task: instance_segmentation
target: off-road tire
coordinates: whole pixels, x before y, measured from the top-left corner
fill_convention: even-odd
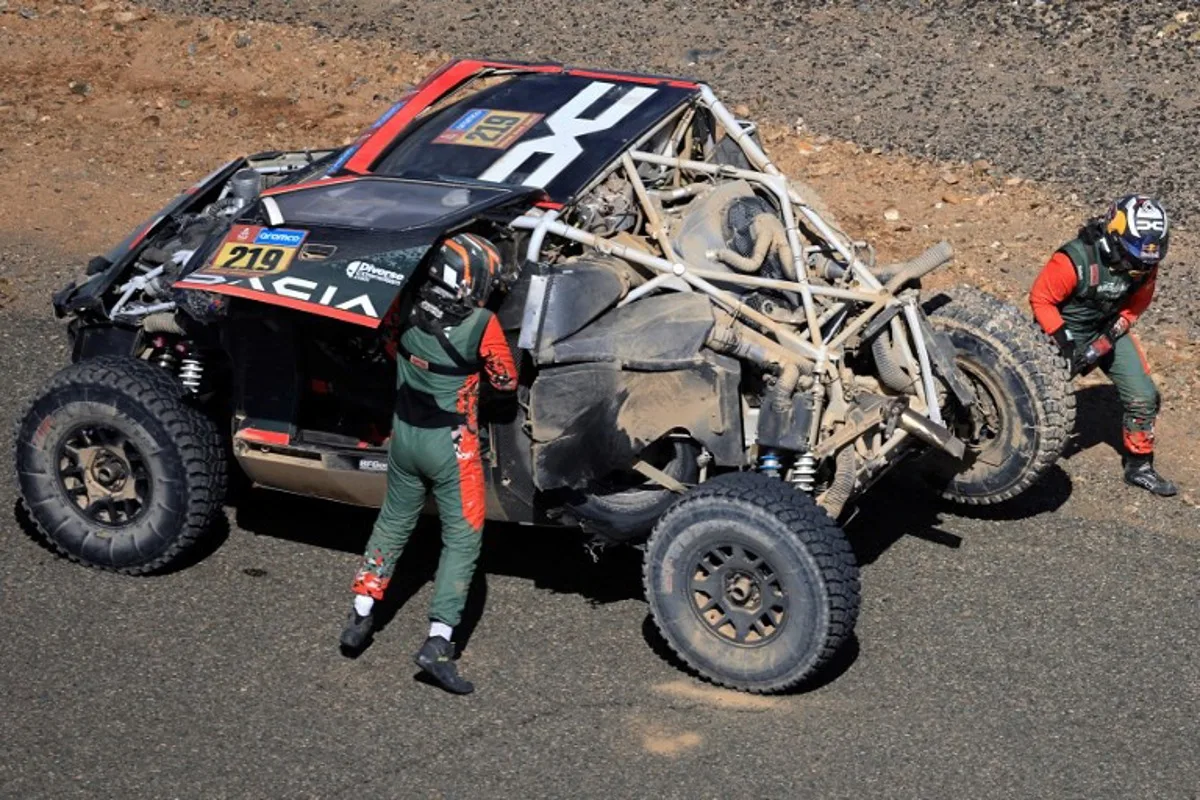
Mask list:
[[[69,559],[95,568],[136,575],[160,571],[178,561],[211,527],[223,510],[226,475],[226,458],[221,435],[213,421],[184,402],[182,385],[165,370],[130,357],[100,357],[68,366],[55,375],[28,406],[17,424],[15,447],[17,473],[22,499],[41,536],[56,550]],[[62,469],[62,445],[79,431],[95,426],[122,436],[138,455],[138,464],[150,488],[142,510],[125,524],[114,525],[88,518],[68,493]]]
[[[579,502],[569,504],[572,513],[583,520],[587,526],[605,538],[622,543],[644,539],[655,523],[679,496],[667,488],[648,486],[609,493],[584,493]],[[684,484],[694,484],[700,474],[697,459],[701,450],[691,441],[679,440],[671,443],[673,453],[670,461],[660,467],[666,474]]]
[[[1075,401],[1068,366],[1053,343],[1028,316],[999,299],[971,287],[956,287],[930,300],[925,306],[933,327],[949,335],[955,347],[960,370],[991,385],[989,401],[994,403],[1004,421],[998,434],[985,448],[969,448],[963,462],[942,453],[929,453],[923,460],[926,476],[947,500],[966,505],[988,505],[1010,500],[1033,486],[1061,456],[1074,429]]]
[[[672,650],[700,676],[719,685],[756,693],[773,693],[793,688],[818,676],[852,635],[860,603],[859,570],[850,544],[836,523],[809,497],[778,480],[753,473],[733,473],[716,477],[692,490],[673,505],[656,524],[647,545],[643,570],[644,588],[654,622]],[[765,566],[756,577],[777,580],[780,597],[786,597],[786,609],[772,634],[755,642],[734,642],[703,616],[703,602],[694,590],[702,559],[719,547],[759,557]]]

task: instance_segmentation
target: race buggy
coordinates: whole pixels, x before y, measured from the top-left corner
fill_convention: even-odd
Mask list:
[[[73,362],[52,378],[19,423],[16,458],[22,497],[43,536],[64,555],[88,565],[137,575],[173,564],[222,515],[227,471],[234,462],[255,485],[371,507],[383,498],[396,369],[383,345],[427,275],[427,256],[449,234],[470,230],[498,243],[506,264],[493,307],[519,359],[519,391],[482,398],[489,515],[496,519],[582,528],[589,543],[644,546],[644,585],[651,615],[668,643],[700,676],[737,689],[775,692],[813,678],[852,635],[860,602],[859,572],[851,546],[837,522],[882,474],[903,462],[944,497],[963,504],[996,504],[1027,490],[1060,455],[1074,421],[1067,368],[1050,341],[1014,308],[970,288],[920,300],[919,278],[952,258],[945,242],[906,263],[876,266],[872,248],[843,234],[804,187],[788,180],[763,152],[754,124],[736,118],[707,86],[684,80],[519,63],[456,60],[423,81],[347,148],[262,153],[228,163],[190,189],[54,297],[55,313],[68,318]]]

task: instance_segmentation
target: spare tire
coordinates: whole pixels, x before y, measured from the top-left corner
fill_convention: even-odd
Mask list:
[[[102,357],[77,363],[62,369],[30,403],[18,424],[15,447],[17,472],[22,499],[42,536],[63,555],[86,565],[129,574],[156,572],[178,561],[222,513],[226,479],[224,443],[216,424],[183,400],[183,388],[170,373],[132,357]]]
[[[953,399],[944,415],[957,436],[968,445],[962,461],[941,452],[931,452],[923,458],[926,476],[943,497],[954,502],[972,505],[996,504],[1018,496],[1036,483],[1061,456],[1074,429],[1075,401],[1068,366],[1053,343],[1030,318],[1008,304],[973,287],[957,287],[932,298],[924,307],[934,328],[948,336],[956,351],[956,363],[977,396],[971,408],[960,407]]]

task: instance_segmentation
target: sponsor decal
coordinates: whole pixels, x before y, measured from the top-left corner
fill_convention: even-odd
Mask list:
[[[400,273],[380,268],[368,262],[362,261],[352,261],[347,266],[345,272],[346,276],[351,279],[365,282],[376,281],[395,286],[402,286],[407,277]]]
[[[340,287],[289,276],[282,277],[260,276],[231,278],[224,275],[205,271],[192,274],[176,284],[182,288],[218,291],[223,287],[281,297],[315,304],[376,320],[380,318],[369,295],[363,294],[343,299],[345,293],[339,291]]]
[[[595,81],[585,87],[563,106],[544,120],[551,131],[550,135],[520,142],[514,146],[479,176],[480,180],[498,183],[504,183],[533,157],[542,155],[541,163],[522,181],[521,185],[543,188],[572,163],[584,150],[577,138],[611,128],[658,91],[645,87],[632,88],[598,112],[593,108],[616,86],[612,82]],[[590,113],[589,118],[581,117],[586,112]]]
[[[387,462],[379,459],[363,458],[358,461],[358,469],[362,471],[379,472],[387,472]]]
[[[280,229],[267,228],[260,231],[255,238],[255,244],[263,244],[294,248],[300,246],[308,232],[300,230]]]
[[[285,273],[306,235],[307,231],[297,230],[264,228],[257,226],[238,225],[233,227],[212,262],[211,270],[230,275],[275,275]]]
[[[518,112],[488,109],[470,109],[443,132],[433,139],[433,144],[450,144],[497,149],[507,149],[541,120],[544,115],[536,113]]]

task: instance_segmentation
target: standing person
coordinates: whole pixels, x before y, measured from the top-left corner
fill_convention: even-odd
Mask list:
[[[1153,460],[1155,418],[1161,401],[1142,348],[1131,328],[1153,299],[1159,265],[1167,256],[1170,227],[1165,209],[1154,199],[1132,194],[1115,201],[1104,216],[1086,222],[1077,238],[1062,246],[1043,268],[1030,291],[1030,303],[1038,323],[1055,341],[1070,365],[1072,375],[1088,373],[1098,365],[1116,386],[1123,408],[1123,462],[1125,482],[1161,496],[1176,495],[1177,487],[1155,470]]]
[[[386,496],[353,584],[354,604],[340,639],[343,649],[352,653],[364,648],[374,629],[373,605],[381,599],[425,502],[427,488],[432,490],[440,516],[443,546],[435,580],[428,637],[413,660],[448,691],[464,694],[473,691],[473,685],[458,675],[454,661],[453,628],[459,623],[481,548],[481,533],[485,517],[485,481],[479,446],[477,407],[481,372],[496,390],[509,391],[516,389],[516,371],[511,353],[495,315],[484,308],[502,259],[493,244],[481,236],[462,233],[445,240],[430,266],[429,281],[420,290],[407,327],[396,341],[398,389],[389,453]]]

